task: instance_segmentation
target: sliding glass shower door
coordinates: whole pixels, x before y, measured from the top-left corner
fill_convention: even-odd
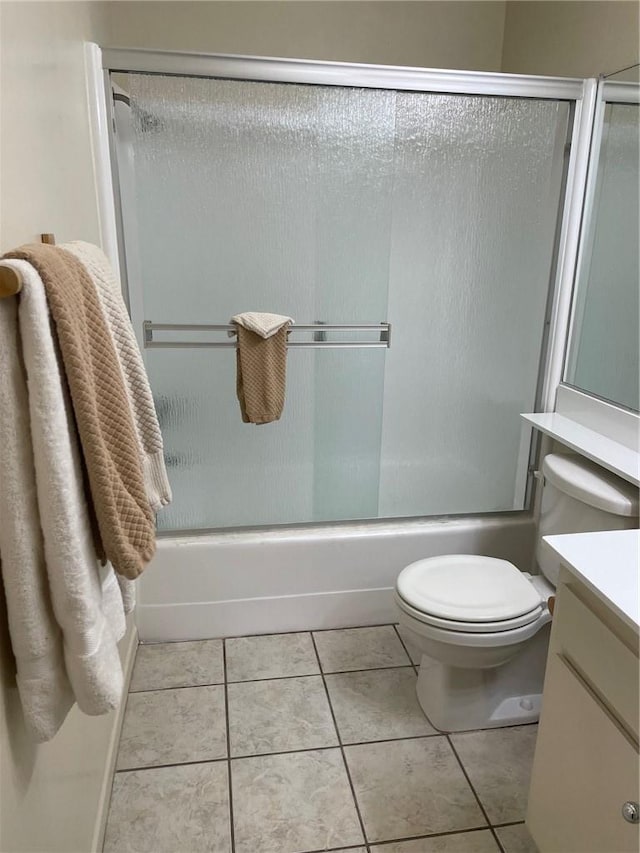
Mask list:
[[[260,427],[242,424],[235,395],[235,362],[233,348],[157,348],[145,352],[165,439],[175,503],[159,517],[165,529],[189,529],[522,509],[528,452],[518,415],[534,406],[560,203],[570,107],[567,101],[490,97],[128,73],[117,78],[131,105],[118,108],[117,144],[129,284],[142,303],[145,320],[168,324],[224,324],[239,311],[256,310],[288,314],[303,324],[393,324],[391,348],[290,348],[285,412],[279,422]],[[314,335],[328,341],[345,339],[345,333],[329,331]],[[371,340],[370,332],[351,332],[349,340]],[[163,339],[177,343],[185,335],[168,331]]]
[[[379,513],[383,516],[486,512],[523,508],[529,448],[528,435],[521,427],[519,413],[534,410],[561,188],[569,109],[566,102],[520,99],[399,93],[397,97],[389,314],[396,330],[386,367]]]

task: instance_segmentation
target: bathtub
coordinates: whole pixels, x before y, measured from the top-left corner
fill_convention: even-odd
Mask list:
[[[393,602],[393,586],[400,569],[416,559],[447,553],[477,553],[508,559],[527,572],[532,566],[535,530],[532,514],[521,512],[473,517],[357,523],[313,527],[212,533],[159,539],[157,553],[138,583],[137,625],[141,642],[193,640],[217,637],[379,624],[396,621]]]

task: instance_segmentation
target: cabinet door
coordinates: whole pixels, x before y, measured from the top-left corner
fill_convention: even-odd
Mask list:
[[[545,686],[545,696],[532,777],[527,822],[532,835],[542,853],[639,853],[639,824],[629,824],[622,816],[621,809],[625,801],[638,801],[639,771],[637,747],[564,659],[553,653],[548,664]]]

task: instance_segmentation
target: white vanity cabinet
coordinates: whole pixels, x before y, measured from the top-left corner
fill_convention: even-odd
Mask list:
[[[637,544],[627,552],[633,562],[624,568],[631,571],[631,578],[621,577],[620,601],[612,600],[611,590],[604,596],[589,573],[583,574],[567,559],[558,585],[544,689],[543,703],[530,790],[527,825],[541,853],[637,853],[640,848],[640,824],[627,821],[623,814],[625,803],[637,804],[640,800],[639,781],[639,638],[633,598],[639,580],[637,531],[627,531]],[[603,540],[596,541],[604,559],[610,558],[608,580],[621,568],[613,562],[615,550],[607,549]],[[566,545],[570,537],[548,537],[549,545]],[[577,534],[591,538],[617,534]]]

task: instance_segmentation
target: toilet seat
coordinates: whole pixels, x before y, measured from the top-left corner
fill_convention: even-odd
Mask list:
[[[407,603],[396,591],[396,602],[399,608],[409,616],[425,625],[440,629],[447,632],[479,635],[491,633],[502,633],[521,628],[536,622],[546,608],[542,601],[531,611],[513,619],[481,622],[467,622],[442,619],[418,610]]]
[[[450,626],[442,627],[432,624],[424,618],[416,618],[396,592],[396,602],[401,612],[400,623],[419,636],[427,637],[449,647],[462,647],[467,650],[496,649],[506,649],[512,646],[521,644],[536,634],[542,626],[549,622],[551,618],[547,607],[541,607],[537,615],[531,622],[504,630],[495,629],[495,623],[485,623],[484,631],[470,631],[471,623],[460,623],[455,627]]]
[[[547,605],[529,579],[512,564],[504,560],[474,555],[447,555],[417,561],[406,567],[399,575],[396,587],[398,605],[409,615],[423,623],[446,631],[481,634],[516,630],[537,621]]]

